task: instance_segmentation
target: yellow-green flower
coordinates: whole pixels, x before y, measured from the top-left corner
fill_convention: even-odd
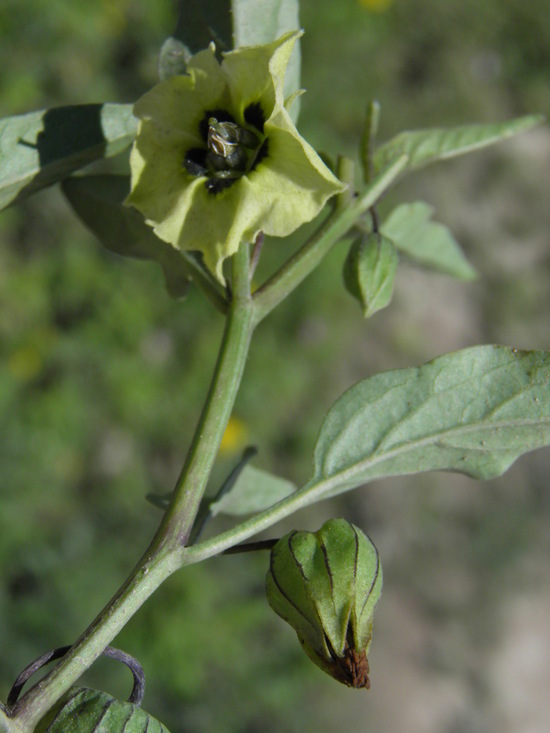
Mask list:
[[[201,251],[206,265],[223,281],[222,266],[225,259],[235,253],[243,241],[253,242],[260,231],[273,236],[286,236],[318,214],[329,197],[343,190],[344,186],[327,168],[314,150],[299,134],[288,113],[283,93],[284,76],[293,46],[300,33],[292,31],[271,44],[241,48],[225,54],[221,64],[216,60],[214,45],[190,59],[186,75],[172,77],[155,86],[135,104],[134,113],[140,120],[137,135],[130,158],[132,176],[131,191],[126,202],[139,210],[160,238],[183,250]]]

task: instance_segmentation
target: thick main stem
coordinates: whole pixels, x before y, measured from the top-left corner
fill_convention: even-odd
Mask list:
[[[184,565],[212,555],[272,524],[279,510],[285,516],[286,501],[221,537],[195,551],[184,549],[190,533],[239,388],[254,327],[314,269],[330,249],[387,189],[405,167],[407,159],[403,155],[372,181],[367,191],[348,208],[336,212],[310,241],[257,292],[253,303],[250,292],[249,251],[243,245],[233,259],[233,291],[220,352],[205,405],[170,505],[151,544],[125,583],[54,670],[34,687],[9,712],[11,733],[30,733],[48,710],[97,658],[133,615],[170,574]],[[307,504],[306,491],[295,498]],[[287,500],[296,508],[295,500]]]
[[[49,709],[97,658],[132,616],[169,575],[182,565],[183,549],[192,527],[240,385],[253,329],[253,310],[250,296],[248,247],[243,246],[233,260],[233,294],[220,350],[207,398],[170,505],[149,547],[123,586],[78,640],[56,668],[25,695],[10,712],[14,730],[30,732]]]
[[[175,489],[173,498],[165,514],[159,532],[161,536],[175,540],[180,548],[186,544],[204,492],[220,444],[229,419],[241,380],[253,328],[253,310],[250,292],[248,247],[242,246],[235,258],[232,299],[218,360],[205,405],[183,468]]]

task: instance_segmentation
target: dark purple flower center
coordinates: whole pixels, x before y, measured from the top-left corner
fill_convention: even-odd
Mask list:
[[[215,194],[231,186],[243,176],[253,171],[268,154],[268,139],[263,137],[265,117],[259,102],[248,106],[244,114],[245,126],[238,124],[230,113],[223,109],[206,110],[199,124],[199,132],[205,143],[204,147],[191,148],[185,154],[183,165],[187,172],[194,176],[206,177],[205,185],[208,191]]]

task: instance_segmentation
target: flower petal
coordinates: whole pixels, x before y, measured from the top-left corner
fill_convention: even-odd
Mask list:
[[[286,68],[296,40],[302,35],[302,31],[291,31],[270,44],[240,48],[224,54],[222,69],[226,76],[232,97],[232,106],[241,122],[244,121],[244,111],[251,104],[259,103],[266,119],[284,104],[283,86]]]
[[[329,198],[345,189],[345,185],[334,176],[310,145],[299,135],[286,110],[282,109],[276,116],[266,124],[269,148],[268,157],[260,163],[249,175],[250,182],[254,185],[263,212],[262,229],[265,233],[274,236],[286,236],[302,225],[317,216]]]
[[[155,86],[138,100],[134,106],[134,113],[139,119],[152,121],[163,135],[173,135],[175,140],[185,140],[191,145],[199,145],[204,143],[199,134],[199,123],[203,118],[206,110],[227,106],[231,101],[225,78],[214,55],[214,48],[212,47],[199,53],[190,60],[188,67],[189,74],[170,77]]]
[[[184,156],[189,143],[178,141],[173,144],[173,136],[163,134],[154,123],[147,121],[139,124],[137,137],[130,155],[131,179],[131,190],[125,202],[141,211],[147,219],[157,222],[162,220],[173,207],[181,195],[183,188],[188,184],[190,177],[183,167]]]
[[[189,188],[186,194],[174,208],[171,215],[154,228],[159,237],[173,243],[180,249],[202,251],[206,265],[223,284],[223,261],[237,252],[241,243],[245,241],[251,242],[262,228],[264,211],[258,199],[258,190],[244,176],[227,189],[217,194],[210,193],[204,184],[204,179],[198,179]]]
[[[190,148],[204,146],[205,142],[200,135],[199,124],[203,119],[207,110],[229,105],[229,95],[224,77],[212,47],[197,54],[189,63],[189,74],[184,76],[174,76],[155,86],[134,105],[134,112],[141,120],[130,158],[130,165],[132,173],[131,192],[125,202],[140,210],[148,220],[157,223],[170,216],[174,207],[180,204],[182,189],[197,179],[188,174],[184,167],[185,156]]]
[[[299,135],[285,107],[283,92],[284,74],[294,45],[301,32],[291,32],[271,44],[238,49],[225,55],[221,67],[215,57],[213,46],[193,57],[189,63],[187,75],[171,77],[155,87],[135,104],[135,114],[141,119],[130,159],[132,174],[131,191],[126,201],[141,212],[160,238],[181,249],[202,251],[206,264],[223,283],[223,261],[234,254],[243,241],[252,242],[260,231],[273,236],[285,236],[316,216],[330,197],[346,188],[326,167],[311,146]],[[198,167],[198,175],[192,175],[187,162],[193,161],[196,147],[200,155],[208,156],[204,127],[205,119],[217,110],[231,114],[238,124],[258,124],[245,118],[245,112],[250,105],[261,108],[264,140],[256,164],[249,172]],[[219,176],[240,176],[235,180]]]

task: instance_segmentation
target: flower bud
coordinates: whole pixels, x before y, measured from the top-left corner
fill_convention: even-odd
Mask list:
[[[399,260],[396,248],[391,240],[376,232],[362,236],[352,244],[344,265],[343,274],[345,287],[352,296],[358,300],[361,305],[365,318],[370,317],[390,303],[392,296],[394,282]]]
[[[293,627],[305,652],[316,665],[342,683],[355,688],[370,688],[367,654],[371,641],[374,610],[382,589],[382,571],[377,550],[368,537],[358,528],[344,519],[330,519],[316,532],[292,531],[278,541],[271,551],[270,567],[266,580],[267,598],[273,610]]]

